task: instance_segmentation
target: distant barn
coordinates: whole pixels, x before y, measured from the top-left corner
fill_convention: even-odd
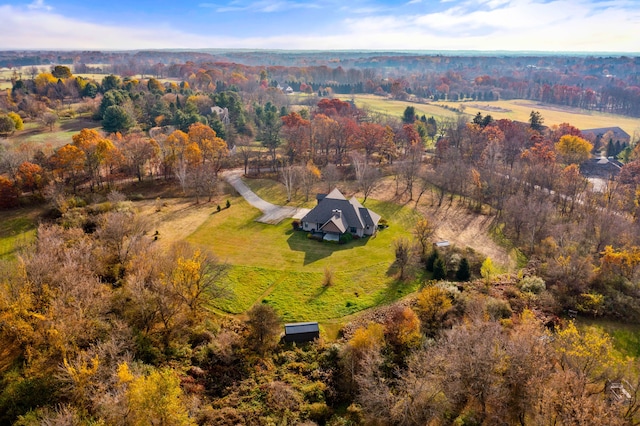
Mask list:
[[[293,323],[285,324],[285,332],[284,341],[291,344],[292,342],[299,343],[310,342],[318,338],[319,338],[319,327],[317,322],[303,322],[299,323]]]

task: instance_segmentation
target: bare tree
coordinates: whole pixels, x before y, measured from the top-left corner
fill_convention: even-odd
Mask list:
[[[363,204],[369,196],[377,187],[381,178],[381,174],[379,170],[369,165],[364,156],[354,153],[352,156],[352,163],[354,167],[359,190],[363,193],[364,197]]]

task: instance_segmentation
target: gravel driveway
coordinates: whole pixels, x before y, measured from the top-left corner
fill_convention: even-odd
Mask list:
[[[281,206],[275,205],[264,200],[257,196],[241,179],[242,174],[242,170],[230,170],[223,173],[224,179],[236,189],[240,195],[242,195],[249,204],[263,212],[263,215],[257,219],[258,222],[270,224],[277,224],[287,218],[301,219],[311,210],[307,208],[299,208],[287,206]]]

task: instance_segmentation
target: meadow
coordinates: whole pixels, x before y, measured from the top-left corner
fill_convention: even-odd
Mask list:
[[[629,135],[640,134],[640,119],[636,118],[554,105],[542,104],[534,101],[522,100],[506,100],[487,102],[466,101],[462,102],[437,102],[425,104],[405,101],[399,101],[373,95],[357,95],[353,96],[339,96],[344,100],[353,99],[358,107],[368,109],[375,112],[400,118],[407,106],[414,106],[417,115],[433,116],[439,120],[455,118],[459,113],[447,108],[458,108],[463,107],[464,114],[471,118],[479,112],[483,115],[489,114],[495,119],[508,119],[525,122],[529,121],[531,111],[539,111],[544,119],[544,124],[548,126],[569,123],[581,129],[608,127],[617,126],[626,131]]]

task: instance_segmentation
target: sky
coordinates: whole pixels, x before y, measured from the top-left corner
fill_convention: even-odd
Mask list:
[[[467,50],[492,51],[590,52],[640,53],[640,0],[321,0],[183,0],[170,2],[143,0],[126,1],[50,0],[12,1],[0,0],[0,49],[115,50],[200,48],[311,50],[429,50],[444,51]]]

